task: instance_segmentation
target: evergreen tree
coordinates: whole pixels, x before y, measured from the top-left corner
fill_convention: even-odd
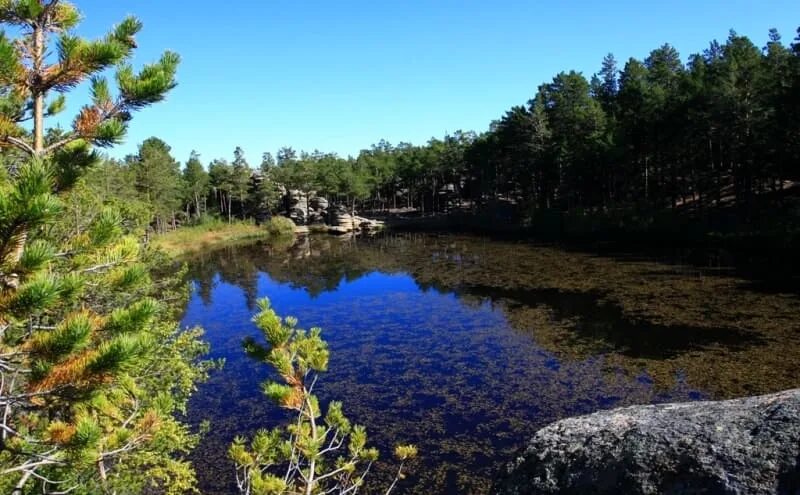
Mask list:
[[[170,224],[174,229],[176,211],[180,210],[183,190],[183,186],[179,163],[170,155],[171,149],[163,140],[153,137],[142,142],[136,156],[129,158],[129,165],[134,173],[136,187],[146,202],[151,205],[154,215],[154,222],[157,232],[163,232]]]
[[[223,159],[216,159],[211,162],[208,169],[210,185],[216,201],[220,214],[227,216],[229,224],[232,220],[232,201],[234,188],[233,171],[229,163]]]
[[[648,199],[650,188],[649,157],[650,142],[649,144],[648,124],[651,120],[650,91],[647,68],[639,60],[629,59],[620,75],[620,86],[618,98],[619,104],[619,145],[623,147],[623,154],[625,158],[623,180],[624,198],[635,201]]]
[[[74,30],[81,18],[79,11],[69,2],[57,0],[2,0],[0,4],[0,22],[19,30],[20,36],[13,41],[0,32],[0,135],[0,141],[19,150],[27,156],[54,160],[55,187],[66,187],[97,158],[89,146],[108,146],[121,142],[133,112],[164,99],[168,91],[175,87],[175,75],[179,59],[177,54],[167,51],[157,63],[145,66],[137,74],[127,62],[136,47],[135,36],[142,28],[141,22],[130,16],[114,27],[103,39],[91,41],[75,36]],[[83,106],[75,118],[70,131],[49,133],[45,130],[45,118],[58,114],[66,108],[66,92],[87,79],[91,85],[91,102]],[[106,78],[101,75],[105,70],[116,66],[117,92],[114,96]],[[27,237],[27,230],[18,234],[19,243],[14,255],[19,259]],[[30,119],[33,123],[32,134],[28,133],[22,125]],[[51,62],[48,53],[57,53],[56,59]]]
[[[297,160],[297,153],[293,148],[289,147],[283,147],[278,151],[277,156],[277,166],[282,167],[289,165],[293,162]]]
[[[174,416],[183,409],[196,381],[204,377],[208,366],[192,362],[205,351],[197,330],[180,332],[174,319],[175,308],[156,299],[179,301],[186,291],[178,279],[152,283],[152,272],[161,263],[139,245],[137,225],[124,222],[125,211],[107,204],[86,218],[72,207],[88,195],[69,196],[83,186],[81,179],[98,158],[90,146],[108,146],[121,141],[132,112],[161,100],[173,86],[178,57],[170,53],[137,73],[126,63],[136,45],[134,36],[142,27],[137,19],[127,18],[100,41],[86,41],[72,34],[81,17],[73,4],[57,0],[9,0],[0,2],[0,22],[11,25],[20,36],[14,42],[0,35],[0,141],[16,151],[7,155],[0,181],[0,408],[0,491],[7,493],[179,493],[194,488],[194,473],[182,456],[197,440]],[[82,107],[69,130],[45,129],[45,119],[64,109],[67,91],[88,78],[92,102]],[[118,91],[113,95],[102,71],[115,66]],[[30,134],[20,124],[29,120],[34,123]],[[107,189],[123,194],[124,188],[105,184]],[[78,212],[77,219],[65,218],[64,212]],[[125,175],[114,163],[109,170]]]
[[[175,53],[166,52],[158,63],[146,66],[137,73],[126,62],[136,47],[135,36],[142,28],[141,22],[133,17],[126,18],[101,39],[90,41],[74,35],[73,31],[81,19],[78,10],[68,2],[56,0],[5,0],[0,3],[0,21],[20,30],[21,35],[14,43],[3,35],[0,39],[0,65],[2,72],[0,83],[7,89],[2,114],[2,140],[32,155],[44,157],[71,143],[88,143],[98,146],[108,146],[119,142],[124,135],[132,112],[162,100],[167,92],[175,86],[174,78],[179,59]],[[45,118],[61,112],[65,107],[65,93],[87,79],[91,81],[92,102],[81,108],[70,130],[53,143],[45,143]],[[117,96],[112,93],[107,79],[99,74],[116,65]],[[33,121],[33,135],[29,137],[19,125],[29,119]],[[58,55],[51,63],[48,56],[52,51]]]
[[[197,380],[204,378],[207,366],[193,363],[205,350],[197,330],[182,333],[174,320],[174,307],[157,301],[182,300],[186,293],[179,279],[152,282],[152,273],[161,262],[143,250],[137,239],[139,233],[125,230],[119,210],[108,206],[78,228],[60,229],[64,202],[52,192],[54,185],[53,173],[48,163],[35,160],[19,167],[13,177],[0,186],[0,274],[3,286],[0,295],[0,376],[0,401],[3,409],[0,453],[0,489],[6,493],[44,492],[111,493],[121,490],[179,493],[194,486],[194,476],[189,463],[179,457],[197,442],[173,415],[183,407]],[[14,231],[23,224],[31,235],[18,262],[10,254],[16,241]]]
[[[618,72],[617,62],[613,54],[610,53],[603,58],[601,69],[598,75],[594,77],[592,83],[593,95],[600,103],[606,113],[610,118],[616,114],[614,106],[618,91]]]
[[[244,156],[244,151],[239,146],[234,151],[234,159],[232,163],[231,178],[232,193],[237,199],[239,203],[241,218],[244,219],[246,214],[245,210],[245,206],[247,202],[247,196],[251,181],[252,171]]]
[[[297,321],[294,317],[281,318],[272,310],[267,299],[262,299],[258,302],[259,312],[252,318],[266,339],[266,347],[250,339],[244,344],[248,353],[263,360],[277,372],[283,383],[268,381],[263,385],[264,393],[280,407],[292,412],[294,416],[288,426],[258,431],[249,443],[243,437],[237,437],[229,449],[229,455],[236,465],[236,480],[240,492],[247,495],[275,495],[333,493],[345,494],[354,493],[362,486],[371,466],[378,459],[378,450],[366,446],[367,439],[365,427],[352,424],[343,412],[342,402],[329,402],[324,418],[318,398],[312,393],[319,373],[327,371],[329,351],[318,327],[307,331],[296,328]],[[391,493],[397,482],[405,476],[404,468],[406,463],[417,456],[417,448],[412,445],[397,445],[395,455],[400,462],[396,476],[386,492]]]
[[[196,218],[200,218],[204,212],[205,200],[209,192],[209,175],[205,170],[200,160],[200,156],[196,151],[192,151],[189,159],[186,163],[183,172],[183,182],[186,188],[187,197],[185,199],[192,209]]]
[[[773,29],[763,50],[733,31],[724,43],[713,42],[702,53],[691,55],[685,65],[675,48],[667,43],[651,51],[643,60],[629,59],[620,70],[614,55],[606,55],[590,82],[574,71],[560,73],[549,83],[542,85],[527,105],[513,106],[480,135],[458,131],[416,146],[405,143],[394,146],[383,140],[347,158],[319,151],[307,152],[284,147],[274,156],[265,152],[257,173],[248,166],[241,148],[235,149],[233,162],[215,161],[209,168],[210,205],[223,217],[266,218],[265,213],[276,209],[275,197],[281,188],[319,194],[352,210],[404,206],[425,213],[449,212],[452,208],[495,209],[503,218],[531,222],[538,210],[557,209],[552,218],[577,209],[581,216],[610,220],[609,215],[623,215],[644,229],[657,214],[666,219],[703,223],[701,229],[714,228],[718,210],[732,206],[738,219],[751,226],[772,207],[788,213],[782,191],[797,180],[800,149],[797,120],[798,96],[798,42],[786,47]],[[70,183],[90,161],[75,145],[52,155],[58,164],[56,186]],[[187,192],[180,207],[196,215],[200,208],[200,193]],[[44,134],[44,143],[58,143],[71,133],[52,129]],[[5,151],[5,160],[19,161],[24,146]],[[0,65],[0,70],[12,75],[14,67]],[[195,162],[195,175],[203,175]],[[627,220],[612,223],[623,227]]]
[[[559,184],[557,190],[557,200],[566,208],[591,204],[593,198],[603,195],[603,191],[597,191],[597,187],[602,185],[604,181],[599,180],[604,172],[597,167],[603,152],[603,138],[605,130],[605,116],[598,102],[591,98],[589,84],[583,76],[573,71],[569,73],[561,73],[554,78],[552,83],[541,86],[539,92],[543,107],[552,136],[550,143],[552,156],[558,169]]]
[[[269,174],[272,169],[276,166],[275,160],[270,152],[264,152],[262,156],[262,161],[259,168],[263,175]]]

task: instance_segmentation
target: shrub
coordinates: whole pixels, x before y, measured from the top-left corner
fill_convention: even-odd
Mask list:
[[[281,216],[274,216],[267,222],[266,227],[267,230],[271,236],[278,237],[293,235],[295,228],[295,224],[288,218]]]

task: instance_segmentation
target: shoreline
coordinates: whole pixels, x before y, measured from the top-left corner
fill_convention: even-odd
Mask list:
[[[254,224],[240,222],[230,224],[224,223],[183,227],[167,233],[155,235],[149,240],[148,245],[163,251],[172,258],[179,258],[183,256],[196,253],[205,249],[216,249],[223,246],[243,241],[250,241],[270,239],[275,237],[263,226],[258,226]]]

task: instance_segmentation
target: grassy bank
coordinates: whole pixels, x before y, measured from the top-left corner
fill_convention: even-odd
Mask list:
[[[151,245],[164,251],[172,257],[176,257],[238,241],[260,239],[271,239],[290,236],[294,231],[283,224],[285,219],[279,219],[260,226],[247,222],[228,223],[220,221],[209,221],[199,225],[182,227],[170,232],[154,236],[151,240]]]

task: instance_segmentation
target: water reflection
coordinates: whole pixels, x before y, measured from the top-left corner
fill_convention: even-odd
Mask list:
[[[191,406],[193,419],[210,418],[214,427],[197,454],[199,473],[207,493],[229,493],[232,473],[224,454],[229,438],[281,420],[282,415],[259,394],[259,383],[268,375],[265,367],[244,357],[241,340],[259,333],[249,321],[256,298],[267,295],[279,313],[297,315],[302,327],[321,326],[332,350],[330,369],[318,389],[322,400],[342,399],[351,418],[368,426],[375,443],[386,453],[394,440],[419,444],[423,457],[415,476],[408,480],[408,493],[482,493],[488,489],[494,469],[511,458],[535,429],[558,418],[626,404],[732,396],[797,386],[794,368],[799,351],[796,297],[789,295],[757,293],[743,289],[741,280],[645,261],[624,261],[544,247],[452,236],[408,235],[367,239],[307,238],[292,246],[274,247],[256,244],[199,255],[191,263],[197,291],[187,307],[184,323],[204,325],[215,357],[226,357],[226,368],[200,389]]]

